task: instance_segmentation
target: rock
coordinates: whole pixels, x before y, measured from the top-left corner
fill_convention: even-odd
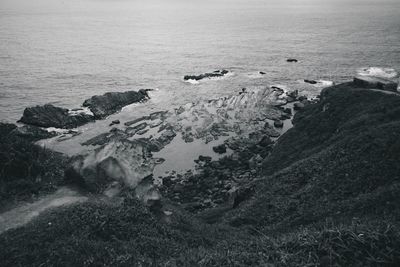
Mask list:
[[[184,76],[184,79],[185,81],[190,80],[194,80],[198,81],[206,78],[221,77],[229,73],[229,71],[227,70],[217,70],[211,73],[206,73],[198,75],[188,75]]]
[[[30,141],[36,141],[53,137],[57,135],[58,134],[54,132],[50,132],[38,127],[29,125],[24,125],[26,126],[19,127],[14,130],[10,133]]]
[[[213,147],[213,151],[216,153],[221,154],[226,153],[226,145],[224,144],[220,144],[222,145],[215,146]]]
[[[120,124],[120,121],[118,120],[113,120],[109,126],[112,126],[116,124]]]
[[[267,74],[265,72],[261,71],[260,70],[259,74],[263,75]]]
[[[290,114],[291,115],[292,114],[292,110],[289,108],[284,108],[284,110],[283,110],[286,114]]]
[[[80,144],[85,146],[94,145],[92,146],[99,145],[103,145],[111,141],[112,140],[120,139],[126,136],[126,134],[121,130],[117,128],[112,128],[108,133],[104,133],[96,136]]]
[[[150,140],[149,144],[148,144],[150,152],[157,152],[164,148],[167,145],[175,138],[176,134],[173,130],[169,129],[163,132],[160,137]]]
[[[304,79],[305,84],[306,83],[313,84],[317,84],[318,82],[314,80],[312,80]]]
[[[149,156],[146,147],[140,141],[130,141],[126,139],[110,140],[108,143],[84,155],[80,155],[73,158],[70,166],[65,174],[67,180],[77,182],[84,185],[86,189],[92,192],[101,193],[112,183],[116,181],[128,187],[134,188],[146,177],[152,175],[155,164],[154,160]]]
[[[294,90],[294,91],[289,92],[287,95],[295,99],[298,97],[298,90]]]
[[[294,110],[299,110],[304,108],[305,107],[304,103],[300,102],[298,102],[294,103],[294,107],[293,105]]]
[[[208,156],[204,156],[200,155],[198,159],[199,159],[199,161],[207,162],[211,162],[212,158]]]
[[[298,101],[302,101],[307,100],[307,96],[300,96],[299,98],[298,96]]]
[[[83,113],[78,113],[71,115],[68,110],[64,108],[56,107],[50,104],[48,104],[41,106],[29,107],[24,110],[22,118],[18,121],[23,123],[41,127],[70,128],[75,128],[79,126],[87,123],[91,121],[94,121],[94,117],[91,115]]]
[[[127,122],[124,123],[125,126],[129,126],[137,123],[141,121],[148,120],[150,119],[150,116],[145,116],[138,118],[131,121]]]
[[[258,144],[259,145],[263,147],[267,147],[273,144],[273,142],[269,136],[264,136]]]
[[[289,58],[288,60],[287,58],[287,62],[295,63],[299,61],[298,60],[293,58]]]
[[[385,78],[368,76],[356,76],[353,81],[354,85],[359,86],[357,87],[365,88],[378,89],[392,91],[397,92],[397,90],[398,84],[395,82],[391,80]]]
[[[94,115],[96,119],[100,119],[110,115],[120,110],[124,106],[143,101],[149,98],[148,94],[146,89],[142,89],[137,92],[136,91],[118,92],[110,92],[103,94],[105,95],[100,95],[94,96],[84,101],[83,106],[89,108]]]
[[[277,128],[282,128],[284,124],[283,121],[279,120],[275,120],[274,122],[274,126]]]
[[[142,122],[142,123],[135,125],[136,126],[126,128],[125,132],[130,135],[132,136],[139,132],[140,131],[144,130],[147,126],[148,126],[146,122]]]

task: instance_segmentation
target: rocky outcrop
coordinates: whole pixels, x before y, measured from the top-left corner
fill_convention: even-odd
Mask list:
[[[92,192],[102,192],[112,183],[117,182],[122,185],[130,188],[134,188],[146,177],[152,175],[153,170],[155,165],[154,161],[149,154],[145,145],[139,141],[131,141],[121,138],[113,138],[105,144],[91,152],[85,155],[76,156],[72,161],[71,166],[66,172],[66,177],[69,181],[73,181],[82,184],[87,189]]]
[[[110,92],[103,94],[105,95],[100,95],[94,96],[84,101],[83,106],[89,108],[94,115],[96,119],[101,119],[106,117],[120,110],[124,106],[143,101],[149,98],[147,91],[150,91],[146,89],[142,89],[137,92],[136,91],[118,92]]]
[[[380,77],[367,76],[363,76],[359,75],[355,77],[354,78],[354,85],[363,88],[378,89],[392,91],[397,91],[398,84],[392,80]]]
[[[29,107],[24,110],[22,118],[18,121],[23,123],[41,127],[69,128],[75,128],[79,126],[87,123],[94,120],[94,116],[84,113],[75,113],[71,114],[68,109],[57,107],[50,104],[47,104],[42,106]]]
[[[198,81],[207,78],[223,77],[225,75],[229,73],[229,71],[227,70],[217,70],[215,71],[210,73],[206,73],[198,75],[185,75],[184,78],[185,81],[189,80],[193,80]]]

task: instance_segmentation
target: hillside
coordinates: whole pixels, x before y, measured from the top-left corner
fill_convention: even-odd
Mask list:
[[[106,201],[99,199],[49,212],[23,227],[5,232],[0,237],[0,266],[224,266],[398,266],[400,262],[399,200],[400,188],[400,96],[356,88],[350,83],[324,89],[318,103],[309,105],[295,115],[294,126],[281,137],[263,163],[262,173],[257,173],[257,179],[243,188],[241,198],[230,210],[221,211],[215,224],[208,224],[164,199],[164,206],[173,212],[173,216],[167,217],[142,205],[135,197],[131,190],[125,190],[115,201]]]

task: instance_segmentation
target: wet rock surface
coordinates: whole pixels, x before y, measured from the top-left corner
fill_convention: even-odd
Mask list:
[[[184,78],[185,81],[189,80],[193,80],[198,81],[207,78],[223,77],[225,75],[229,73],[229,71],[227,70],[217,70],[215,71],[210,73],[206,73],[198,75],[185,75]]]
[[[147,89],[142,89],[137,92],[136,91],[118,92],[110,92],[103,94],[105,95],[100,95],[94,96],[84,101],[83,106],[89,108],[94,115],[96,119],[100,119],[110,115],[118,111],[123,107],[127,105],[143,101],[149,98],[147,91]]]
[[[94,117],[91,115],[81,112],[83,113],[70,114],[69,110],[64,108],[57,107],[50,104],[48,104],[41,106],[29,107],[25,109],[22,117],[19,122],[31,125],[42,127],[68,128],[74,128],[92,121],[94,121]]]
[[[116,182],[123,187],[144,187],[141,183],[144,179],[152,181],[163,197],[182,204],[187,210],[196,213],[222,205],[232,206],[234,202],[231,195],[248,182],[256,178],[262,162],[268,155],[278,137],[286,130],[283,122],[290,119],[294,113],[293,107],[301,98],[304,102],[304,97],[299,96],[297,91],[289,92],[277,87],[273,88],[262,86],[243,89],[239,94],[221,98],[190,103],[169,111],[159,111],[123,123],[125,127],[113,129],[83,142],[84,146],[95,146],[86,154],[75,158],[67,176],[72,180],[79,181],[91,191],[111,193],[115,191],[111,185]],[[172,166],[164,171],[157,171],[157,176],[151,177],[155,169],[171,162],[176,162],[177,158],[187,162],[187,168],[176,169]],[[156,195],[150,188],[147,193],[155,196],[154,202],[158,202]],[[167,155],[163,153],[164,149],[168,151]]]

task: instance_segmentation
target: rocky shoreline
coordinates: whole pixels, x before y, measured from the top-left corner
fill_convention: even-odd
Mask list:
[[[40,179],[35,171],[30,173],[29,179],[37,194],[53,192],[62,185],[73,184],[85,192],[85,196],[67,190],[68,196],[76,199],[76,205],[51,211],[24,226],[0,234],[0,249],[4,252],[1,261],[28,263],[32,258],[22,250],[28,242],[36,255],[42,255],[35,263],[50,262],[54,264],[71,265],[93,261],[111,265],[168,265],[173,260],[183,257],[182,265],[222,266],[234,262],[238,266],[272,264],[284,267],[289,261],[293,266],[320,265],[327,261],[344,265],[375,266],[377,262],[398,263],[399,237],[397,196],[399,192],[398,179],[398,158],[400,149],[398,141],[400,95],[394,92],[364,89],[355,81],[324,89],[318,99],[308,99],[295,91],[288,91],[276,86],[247,88],[234,95],[188,104],[172,110],[159,111],[131,120],[114,121],[101,133],[82,142],[83,152],[68,159],[62,158],[60,154],[44,149],[33,170],[39,169]],[[40,149],[33,143],[40,139],[65,142],[65,136],[32,125],[18,126],[3,123],[0,127],[0,134],[17,143],[1,142],[6,151],[16,151],[16,144],[24,144],[15,159],[32,162],[36,152],[29,158],[25,157],[27,149]],[[76,132],[72,130],[68,141],[74,140]],[[54,251],[67,254],[60,256],[54,257]],[[232,255],[226,255],[226,251],[232,251]],[[59,180],[54,184],[56,174]]]

